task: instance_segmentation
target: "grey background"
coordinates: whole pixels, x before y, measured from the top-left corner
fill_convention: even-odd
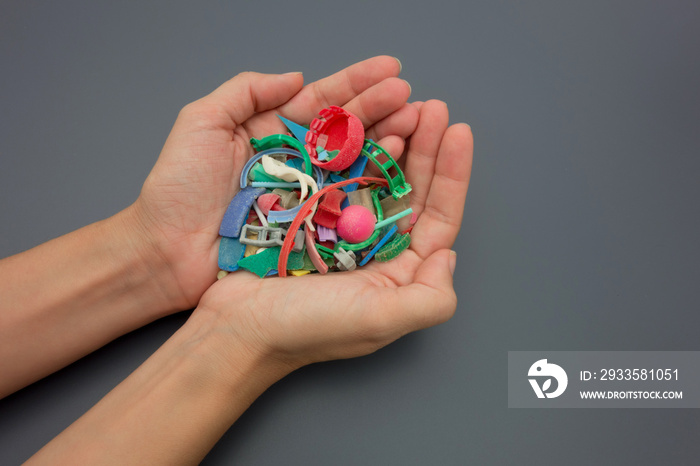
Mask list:
[[[176,2],[5,2],[0,5],[0,256],[10,255],[114,213],[133,202],[180,108],[239,71],[304,71],[307,83],[374,54],[400,56],[415,99],[441,98],[450,104],[451,120],[471,123],[476,142],[473,176],[457,252],[458,312],[449,323],[409,336],[369,357],[306,367],[271,387],[218,443],[203,464],[695,464],[700,453],[700,427],[695,410],[522,410],[507,409],[507,350],[698,350],[698,204],[700,169],[700,64],[698,59],[700,6],[692,1],[482,2]],[[184,312],[126,336],[60,372],[0,401],[0,464],[17,464],[72,422],[143,361],[187,318]]]

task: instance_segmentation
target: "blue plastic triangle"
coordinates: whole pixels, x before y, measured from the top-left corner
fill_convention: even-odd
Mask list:
[[[294,136],[298,140],[303,143],[305,143],[306,133],[307,135],[308,130],[302,126],[298,124],[279,115],[277,115],[280,120],[286,125],[289,130]]]

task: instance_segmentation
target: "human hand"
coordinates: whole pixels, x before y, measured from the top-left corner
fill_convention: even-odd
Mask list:
[[[274,357],[294,368],[313,362],[358,356],[370,353],[409,332],[444,322],[452,316],[456,307],[456,296],[451,282],[457,256],[449,249],[454,242],[460,227],[471,169],[473,143],[470,128],[462,123],[448,127],[448,112],[445,104],[437,100],[413,104],[421,113],[418,125],[400,162],[412,186],[411,207],[419,216],[412,232],[410,248],[393,261],[383,263],[374,261],[354,271],[322,275],[314,274],[297,277],[261,279],[247,272],[237,272],[221,279],[204,294],[193,318],[212,318],[224,339],[216,346],[225,352],[227,340],[240,350],[240,342],[257,353]]]
[[[239,189],[238,182],[243,165],[254,154],[249,143],[250,138],[285,132],[284,126],[275,115],[279,114],[298,123],[308,123],[324,108],[333,105],[341,106],[358,116],[366,127],[368,136],[395,147],[415,129],[418,117],[416,108],[405,103],[410,94],[410,85],[398,78],[400,63],[392,57],[382,56],[357,63],[331,76],[303,87],[302,73],[271,75],[247,72],[234,77],[209,95],[184,107],[177,119],[157,162],[145,183],[138,199],[130,208],[142,234],[170,275],[155,277],[169,301],[168,309],[175,311],[194,307],[203,293],[215,280],[217,271],[218,233],[221,220],[229,203]]]

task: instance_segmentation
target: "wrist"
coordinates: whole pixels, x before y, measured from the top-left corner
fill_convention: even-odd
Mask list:
[[[190,308],[175,280],[171,265],[162,253],[162,249],[154,233],[154,229],[149,227],[134,204],[105,221],[109,223],[108,230],[112,235],[113,244],[119,245],[119,250],[115,250],[115,261],[122,261],[122,267],[128,267],[128,271],[122,275],[127,282],[125,287],[143,298],[144,304],[144,312],[151,314],[156,319],[175,312]]]
[[[200,304],[195,310],[182,329],[186,339],[189,354],[204,363],[219,378],[218,383],[225,388],[239,390],[243,381],[247,381],[248,389],[254,396],[251,400],[260,395],[265,389],[300,367],[295,361],[285,358],[271,348],[261,344],[247,333],[248,329],[232,325],[219,313]]]

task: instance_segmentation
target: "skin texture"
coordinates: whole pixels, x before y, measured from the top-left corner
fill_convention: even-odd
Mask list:
[[[267,75],[244,72],[181,111],[159,158],[134,205],[114,217],[55,240],[50,249],[44,245],[0,262],[0,277],[14,277],[13,285],[25,290],[49,259],[64,264],[65,280],[49,284],[39,298],[30,299],[30,293],[3,287],[14,307],[1,308],[0,337],[20,333],[0,349],[0,368],[13,376],[2,386],[7,394],[132,329],[176,310],[197,307],[185,325],[139,368],[82,417],[31,458],[28,464],[91,464],[95,463],[196,464],[264,389],[292,371],[309,363],[368,354],[410,332],[447,321],[457,308],[452,279],[457,256],[450,250],[459,230],[471,169],[473,136],[465,123],[448,126],[448,107],[440,101],[407,104],[411,86],[397,77],[401,65],[392,57],[374,57],[305,87],[301,74]],[[351,273],[261,279],[243,270],[215,282],[219,223],[236,190],[242,164],[252,155],[247,139],[284,131],[275,113],[304,124],[329,105],[340,105],[359,117],[368,133],[400,161],[413,187],[411,206],[418,215],[409,249],[391,263],[372,263]],[[97,238],[107,235],[132,254],[117,254]],[[37,334],[49,342],[49,350],[28,346],[23,340]],[[141,272],[128,279],[118,278],[129,269]],[[10,359],[23,354],[23,369]],[[107,257],[112,267],[97,266]],[[342,304],[328,308],[328,301]]]

